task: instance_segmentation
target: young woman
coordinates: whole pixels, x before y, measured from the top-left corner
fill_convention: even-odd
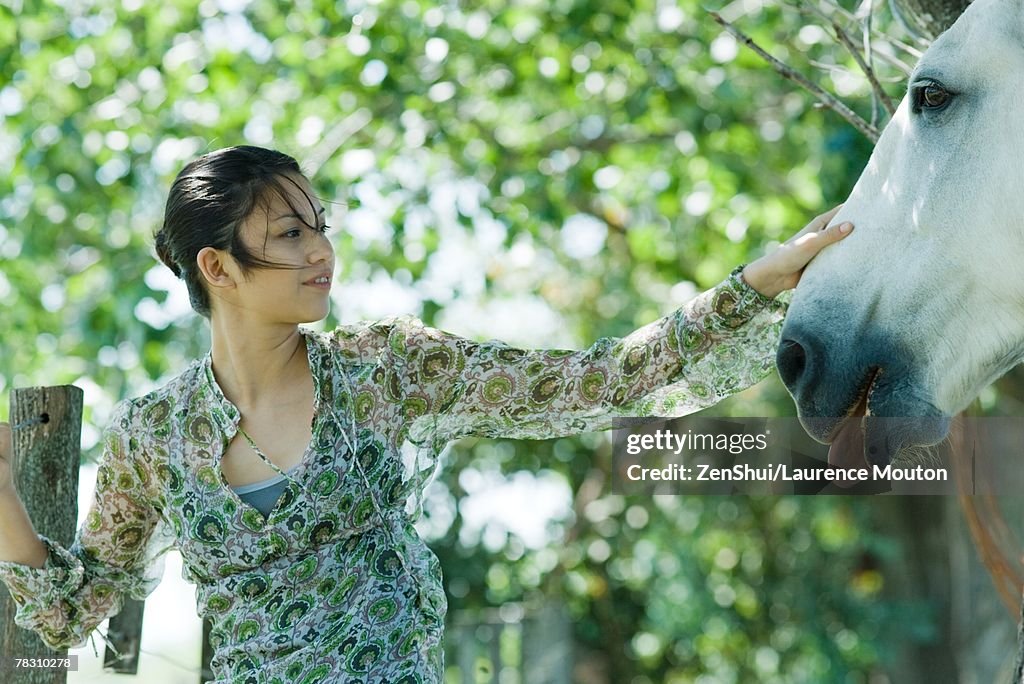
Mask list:
[[[160,580],[163,553],[173,546],[182,552],[185,576],[197,585],[200,615],[211,618],[216,682],[441,682],[445,600],[438,561],[414,530],[422,493],[444,444],[463,435],[542,438],[607,428],[614,416],[681,416],[750,386],[770,372],[785,306],[773,297],[796,284],[804,266],[822,248],[842,238],[852,226],[826,226],[836,210],[818,217],[774,253],[733,271],[725,281],[679,309],[621,339],[603,338],[584,351],[520,350],[495,342],[471,342],[403,317],[316,333],[298,326],[327,316],[335,255],[322,223],[324,210],[296,162],[280,152],[245,146],[214,151],[185,166],[170,190],[163,226],[155,236],[158,255],[187,284],[193,307],[211,323],[211,351],[151,394],[120,403],[106,432],[92,508],[70,549],[35,533],[10,479],[10,426],[0,423],[0,575],[19,606],[16,621],[56,649],[81,644],[101,621],[119,610],[124,596],[144,599]]]

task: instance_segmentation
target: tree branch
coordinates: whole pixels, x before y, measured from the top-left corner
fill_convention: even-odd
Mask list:
[[[333,126],[322,138],[303,160],[304,170],[309,177],[313,177],[324,163],[351,137],[372,121],[373,117],[371,112],[365,108],[360,108]]]
[[[887,43],[899,48],[915,59],[919,59],[923,53],[920,49],[907,43],[880,33],[869,27],[868,30],[875,35],[876,38],[882,38]],[[831,8],[834,12],[842,16],[846,19],[855,22],[860,21],[856,16],[832,0],[819,0],[824,4]]]
[[[873,69],[867,64],[855,45],[847,34],[838,23],[833,22],[832,26],[839,40],[853,57],[862,71],[868,79],[876,95],[888,113],[890,117],[895,114],[896,109],[891,99],[884,90],[876,77]]]
[[[874,69],[871,34],[874,14],[874,0],[863,0],[859,12],[863,12],[865,7],[866,9],[862,26],[862,41],[865,61],[869,68]],[[872,123],[875,124],[878,111],[877,104],[877,100],[873,101],[872,118]]]
[[[769,54],[749,37],[723,18],[717,12],[709,11],[710,16],[731,34],[746,45],[764,59],[782,76],[798,84],[810,92],[826,107],[833,110],[873,142],[877,142],[880,134],[878,129],[866,121],[855,112],[833,95],[827,92],[787,65]]]
[[[862,56],[859,50],[847,33],[835,19],[827,15],[809,0],[805,0],[803,4],[822,20],[831,24],[837,38],[855,60],[861,70],[869,80],[874,94],[871,125],[875,126],[877,119],[877,106],[879,101],[891,117],[895,112],[895,106],[881,85],[871,64],[871,45],[870,40],[872,7],[871,0],[867,0],[868,11],[866,15],[865,26],[865,49],[867,56],[867,60]],[[857,20],[855,16],[851,16],[853,20]]]

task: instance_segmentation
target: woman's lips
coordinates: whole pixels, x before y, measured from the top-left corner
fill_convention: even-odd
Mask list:
[[[331,286],[331,281],[328,280],[327,282],[319,282],[311,281],[304,284],[317,289],[326,290],[330,290]]]
[[[332,283],[332,278],[330,273],[326,272],[320,274],[304,283],[306,285],[319,289],[329,290]],[[325,282],[316,282],[320,280]]]

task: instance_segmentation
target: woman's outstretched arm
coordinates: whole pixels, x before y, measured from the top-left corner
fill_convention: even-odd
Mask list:
[[[672,313],[620,338],[601,338],[585,351],[516,349],[499,341],[477,342],[426,326],[412,317],[401,317],[377,324],[377,330],[387,338],[385,347],[396,395],[403,403],[407,435],[413,443],[441,442],[467,435],[520,438],[545,438],[609,428],[614,417],[677,417],[704,408],[754,384],[771,373],[786,305],[770,296],[795,285],[805,265],[819,250],[849,234],[835,226],[826,228],[836,209],[820,216],[772,254],[730,274],[728,278]]]

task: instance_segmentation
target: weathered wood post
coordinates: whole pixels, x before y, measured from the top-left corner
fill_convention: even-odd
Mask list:
[[[209,618],[205,618],[201,621],[203,625],[202,634],[201,661],[200,684],[204,684],[214,679],[211,665],[214,652],[210,640],[210,636],[212,629],[212,622]]]
[[[560,601],[548,600],[537,611],[523,622],[522,673],[522,681],[534,684],[566,684],[572,680],[573,656],[572,625],[566,610]]]
[[[14,454],[12,473],[13,482],[37,532],[64,544],[70,545],[76,533],[81,424],[83,403],[83,390],[73,386],[14,389],[11,394],[11,425],[24,427],[15,430],[13,438]],[[47,647],[34,632],[18,628],[13,621],[17,607],[4,586],[0,583],[0,680],[10,684],[64,684],[68,671],[64,668],[14,668],[14,658],[63,658],[68,654],[66,650],[55,651]]]
[[[104,668],[109,669],[118,674],[137,674],[138,662],[141,643],[141,634],[144,611],[144,602],[133,599],[126,596],[120,612],[109,619],[107,631],[107,640],[116,647],[116,652],[112,650],[109,644],[105,646],[104,655]]]

